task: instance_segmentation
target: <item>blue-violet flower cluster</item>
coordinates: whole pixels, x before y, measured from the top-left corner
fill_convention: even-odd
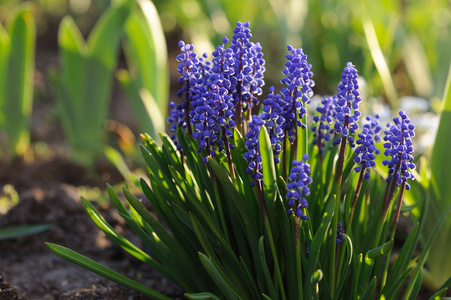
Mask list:
[[[307,112],[305,106],[306,104],[310,103],[310,99],[313,95],[312,87],[314,86],[314,81],[312,80],[313,74],[310,70],[311,66],[307,61],[307,55],[304,54],[302,49],[296,49],[289,45],[287,49],[293,53],[285,55],[287,60],[283,73],[286,77],[282,78],[280,82],[286,86],[281,90],[282,98],[282,116],[285,120],[282,128],[292,144],[294,139],[295,126],[305,128],[306,126],[301,120]]]
[[[312,127],[313,137],[314,137],[312,143],[318,146],[319,152],[322,153],[324,152],[325,142],[330,141],[330,138],[334,131],[330,124],[332,124],[335,120],[335,108],[337,100],[337,96],[335,94],[334,96],[325,98],[321,102],[322,105],[317,107],[316,111],[320,114],[313,117],[313,123],[317,125]]]
[[[245,143],[245,148],[249,151],[244,154],[244,159],[249,163],[246,172],[252,176],[251,186],[255,186],[256,180],[263,180],[263,174],[261,173],[262,165],[261,154],[260,156],[259,137],[260,131],[265,122],[257,115],[253,115],[252,120],[249,124],[249,130],[246,134],[247,141]]]
[[[378,119],[380,115],[377,115],[373,118],[368,115],[366,119],[370,123],[365,124],[361,133],[358,134],[358,138],[355,143],[358,145],[355,149],[355,153],[354,162],[358,164],[358,166],[354,168],[355,172],[364,172],[364,179],[369,181],[370,177],[369,169],[376,166],[375,160],[377,154],[381,152],[376,148],[375,143],[375,139],[377,142],[381,138],[377,135],[381,129]]]
[[[336,133],[341,133],[343,137],[347,137],[350,145],[354,148],[354,138],[350,135],[354,135],[356,131],[359,127],[357,123],[361,114],[359,110],[359,104],[361,100],[358,81],[358,75],[354,65],[349,61],[342,74],[342,83],[338,86],[337,103],[335,108],[336,112],[336,121],[334,128]],[[334,141],[335,147],[341,143],[341,137]]]
[[[287,188],[289,191],[286,196],[288,200],[288,206],[289,208],[287,214],[292,216],[292,214],[305,220],[309,218],[304,214],[303,209],[308,208],[308,203],[304,196],[308,196],[310,194],[310,190],[308,186],[312,181],[312,178],[309,176],[311,172],[310,170],[310,166],[307,162],[308,158],[309,158],[307,154],[305,154],[302,161],[292,161],[293,166],[288,177],[290,182],[287,184]]]
[[[410,186],[407,182],[407,179],[413,179],[416,177],[409,170],[415,169],[414,159],[412,155],[414,150],[413,144],[411,138],[415,135],[414,131],[415,127],[411,122],[406,113],[400,110],[399,114],[400,118],[397,117],[393,119],[394,124],[387,123],[388,129],[384,131],[385,135],[384,140],[385,141],[384,145],[385,150],[384,155],[392,158],[383,161],[383,165],[389,167],[389,175],[387,179],[387,182],[394,180],[397,185],[401,185],[405,181],[407,190],[410,190]]]
[[[275,160],[276,164],[280,162],[278,155],[280,154],[282,148],[281,146],[284,136],[284,132],[282,126],[286,120],[281,116],[282,111],[281,102],[281,94],[274,94],[274,88],[272,85],[269,89],[270,93],[268,96],[268,98],[263,101],[263,111],[260,116],[262,120],[266,121],[266,126],[268,129]]]

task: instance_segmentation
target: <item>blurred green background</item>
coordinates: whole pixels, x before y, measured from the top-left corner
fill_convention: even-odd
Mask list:
[[[413,95],[428,99],[442,96],[451,55],[451,0],[348,1],[324,0],[242,0],[238,1],[220,0],[155,0],[155,4],[159,13],[166,36],[169,51],[178,51],[176,46],[179,39],[194,43],[198,52],[210,52],[223,36],[230,35],[237,21],[250,21],[255,41],[261,41],[267,61],[267,85],[278,82],[283,66],[287,43],[304,49],[315,72],[316,94],[334,93],[338,75],[347,61],[352,61],[367,82],[369,95],[383,95],[383,99],[395,107],[400,96]],[[61,18],[67,14],[72,15],[84,34],[88,33],[100,14],[109,6],[110,0],[34,0],[38,34],[37,47],[56,46],[56,31]],[[3,0],[0,6],[0,18],[4,20],[11,7],[22,1],[16,0]]]
[[[353,1],[347,0],[155,0],[154,3],[158,11],[166,38],[169,59],[171,79],[171,92],[169,101],[179,101],[175,94],[178,89],[175,57],[180,51],[177,45],[179,40],[194,44],[197,53],[210,53],[224,36],[231,37],[236,21],[250,21],[254,41],[262,43],[266,66],[264,95],[270,85],[278,85],[285,61],[286,45],[290,44],[296,47],[303,47],[313,71],[316,84],[314,91],[317,96],[335,93],[340,74],[347,61],[352,61],[365,81],[362,87],[365,103],[363,109],[378,112],[384,107],[388,119],[392,114],[388,109],[405,109],[418,118],[420,152],[428,154],[433,142],[441,107],[440,103],[445,85],[451,58],[451,0],[439,0]],[[3,24],[12,8],[22,2],[31,2],[37,24],[35,92],[34,101],[37,105],[43,104],[51,108],[53,103],[52,89],[47,79],[47,66],[58,67],[57,33],[60,21],[66,15],[72,16],[85,38],[101,15],[115,0],[36,0],[32,1],[2,0],[0,6],[0,20]],[[127,65],[122,54],[117,67],[123,68]],[[140,133],[134,125],[123,121],[136,134]]]

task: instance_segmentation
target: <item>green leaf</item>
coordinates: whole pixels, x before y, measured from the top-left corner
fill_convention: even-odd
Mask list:
[[[23,225],[13,226],[2,228],[0,228],[0,240],[14,239],[19,238],[25,236],[37,234],[51,229],[54,228],[54,224],[34,224],[32,225]]]
[[[262,126],[260,130],[259,138],[259,142],[260,152],[262,163],[263,185],[263,191],[267,208],[269,212],[273,211],[275,198],[276,198],[276,191],[277,187],[276,180],[276,174],[273,153],[271,142],[266,127]]]
[[[205,292],[201,293],[191,294],[185,294],[186,297],[191,300],[222,300],[219,297],[211,293]]]
[[[213,263],[210,258],[209,258],[204,254],[200,252],[199,253],[199,258],[206,271],[208,272],[220,290],[223,294],[225,298],[224,299],[238,300],[238,298],[233,294],[232,289],[228,284],[225,279],[220,273],[216,267]]]
[[[375,290],[376,288],[377,281],[377,277],[375,275],[372,280],[371,280],[369,284],[366,288],[360,299],[373,299]]]
[[[349,236],[345,234],[342,235],[345,237],[345,243],[347,251],[347,258],[345,262],[344,268],[342,270],[340,277],[335,293],[334,299],[338,299],[338,298],[346,280],[350,280],[349,279],[347,275],[352,262],[353,254],[353,249],[352,242]],[[344,249],[340,250],[344,252]]]
[[[358,279],[359,292],[362,296],[368,288],[368,282],[370,278],[374,263],[375,259],[389,252],[392,249],[394,242],[392,238],[391,240],[376,248],[369,250],[364,257],[362,269]]]
[[[417,276],[411,292],[409,294],[407,291],[404,299],[415,300],[417,297],[422,285],[423,279],[423,268],[421,267],[419,272]],[[408,299],[407,297],[408,295]]]
[[[390,240],[379,247],[369,250],[366,255],[368,259],[374,259],[383,255],[387,253],[392,249],[394,242],[393,240]]]
[[[266,282],[266,285],[269,293],[269,297],[272,299],[276,299],[278,297],[274,288],[274,284],[270,274],[266,259],[263,240],[264,238],[265,237],[261,236],[258,243],[260,261]]]
[[[233,200],[237,208],[245,223],[248,224],[252,222],[252,215],[245,203],[245,201],[236,189],[230,180],[228,170],[227,170],[213,159],[209,158],[209,163],[214,173],[221,182],[227,193]]]
[[[386,292],[388,292],[400,275],[406,268],[408,264],[410,258],[414,250],[414,245],[417,240],[417,236],[419,227],[419,223],[417,223],[412,230],[409,235],[404,244],[393,268],[386,284],[383,288],[381,295],[386,295]]]
[[[118,233],[114,228],[109,225],[106,221],[95,209],[88,201],[82,198],[82,203],[91,218],[94,222],[105,234],[122,248],[133,256],[142,261],[148,264],[160,272],[164,272],[164,271],[161,265],[146,253],[137,247]]]
[[[314,275],[313,274],[317,267],[317,262],[321,246],[324,242],[329,228],[331,224],[334,213],[335,207],[335,203],[334,199],[330,199],[327,205],[322,218],[322,221],[319,228],[313,237],[312,241],[309,248],[309,256],[306,277],[309,278]],[[310,293],[310,289],[309,282],[305,280],[304,286],[304,290]],[[310,299],[311,295],[308,295],[307,299]]]
[[[148,297],[155,299],[170,300],[171,298],[165,296],[118,273],[88,258],[76,252],[69,249],[56,244],[46,243],[50,250],[56,254],[61,257],[86,269],[91,271],[130,289],[134,290]]]

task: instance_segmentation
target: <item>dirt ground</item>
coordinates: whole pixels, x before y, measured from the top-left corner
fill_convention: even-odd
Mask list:
[[[0,178],[0,182],[13,184],[18,191],[20,199],[19,204],[4,215],[0,215],[0,228],[17,225],[30,224],[54,224],[53,229],[40,233],[15,239],[0,240],[0,299],[144,299],[146,298],[130,290],[121,287],[93,273],[64,260],[53,253],[45,246],[44,242],[50,242],[62,245],[80,253],[122,274],[175,299],[183,299],[183,294],[181,289],[144,264],[130,256],[118,246],[108,240],[92,221],[82,207],[76,186],[90,183],[91,186],[101,185],[100,181],[90,180],[84,169],[63,160],[52,160],[31,165],[18,161],[11,167],[8,178]],[[137,245],[143,247],[140,242],[111,206],[103,207],[94,203],[109,223],[117,230]],[[121,178],[114,170],[106,168],[97,172],[110,174],[99,174],[99,178],[109,176],[113,184]]]

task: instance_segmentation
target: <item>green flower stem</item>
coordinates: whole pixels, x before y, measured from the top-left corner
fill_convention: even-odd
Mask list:
[[[261,181],[257,180],[257,187],[258,195],[265,226],[267,232],[271,250],[274,262],[275,275],[277,282],[276,286],[280,291],[281,296],[282,300],[286,300],[286,297],[283,283],[279,265],[278,260],[277,252],[275,247],[271,229],[268,216],[266,207],[264,201],[263,191],[262,188]]]
[[[401,204],[402,206],[402,201],[405,188],[406,184],[405,180],[402,184],[401,189],[399,195],[398,204],[396,214],[394,220],[393,228],[392,230],[390,239],[394,240],[397,224],[399,219]],[[389,262],[390,262],[391,250],[387,253],[387,258],[385,263],[384,270],[381,281],[381,287],[385,286],[386,281],[388,272]]]
[[[299,281],[298,287],[298,291],[299,299],[303,299],[303,292],[302,285],[303,287],[302,273],[301,252],[300,229],[300,218],[296,216],[295,217],[295,231],[296,251],[296,257],[297,277]]]
[[[338,159],[337,167],[336,172],[335,199],[336,203],[335,207],[335,211],[332,223],[332,234],[330,240],[331,244],[331,262],[329,272],[329,285],[332,297],[334,296],[335,288],[336,261],[336,242],[337,228],[339,219],[340,207],[341,191],[342,177],[345,153],[347,140],[347,136],[342,136],[340,151]],[[348,121],[348,117],[346,115],[345,120],[345,127],[347,128]]]
[[[361,191],[361,189],[363,182],[365,168],[363,165],[362,168],[360,172],[359,178],[356,190],[351,208],[351,210],[348,223],[346,232],[349,232],[351,229],[353,218],[355,212],[355,208]]]
[[[285,131],[285,136],[283,141],[282,158],[282,177],[286,182],[287,180],[288,175],[287,170],[287,157],[286,159],[287,153],[287,140],[286,133]]]
[[[225,127],[222,127],[222,134],[223,138],[224,146],[226,153],[228,163],[229,171],[231,176],[232,182],[236,188],[236,185],[237,187],[235,175],[232,158],[231,156],[229,142],[225,131],[226,131]]]

